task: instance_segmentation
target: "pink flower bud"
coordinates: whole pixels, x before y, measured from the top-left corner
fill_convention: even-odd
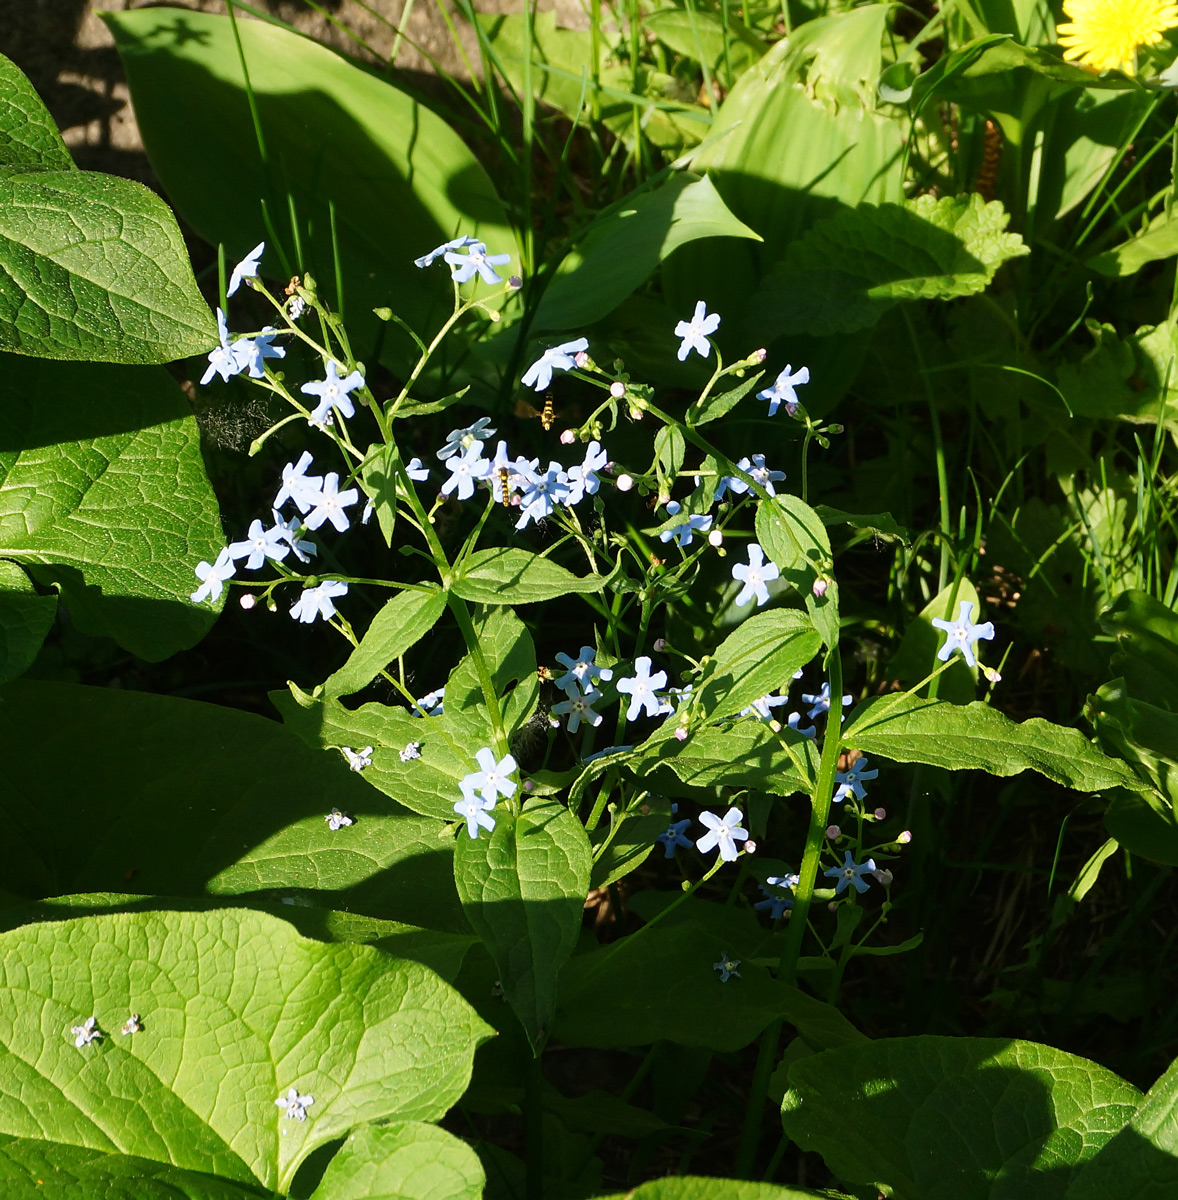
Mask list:
[[[574,430],[570,428],[563,431],[560,436],[560,442],[564,445],[570,445],[574,443],[576,439],[576,434]]]
[[[890,887],[893,881],[893,875],[891,871],[884,869],[878,869],[872,873],[879,883],[886,887]]]
[[[882,821],[886,819],[886,811],[882,807],[876,809],[874,813],[875,820]]]
[[[909,844],[912,840],[912,834],[908,829],[899,834],[895,841],[899,844]]]
[[[677,727],[674,734],[675,738],[681,742],[686,741],[688,737],[688,730],[683,727]]]
[[[764,348],[760,348],[752,353],[750,356],[750,360],[758,364],[763,363],[767,356],[767,350]]]
[[[516,275],[512,275],[507,282],[510,289],[517,291],[522,288],[522,280],[520,276]]]
[[[611,396],[615,399],[621,399],[625,394],[625,387],[623,383],[619,381],[614,381],[610,386],[609,391]]]
[[[832,841],[838,839],[841,835],[841,829],[838,825],[832,824],[826,829],[825,834],[826,838]]]
[[[749,839],[744,844],[743,849],[746,854],[752,854],[756,853],[757,845],[755,841]]]
[[[812,586],[812,592],[815,598],[822,598],[825,594],[829,585],[827,580],[819,578],[815,580]]]
[[[666,646],[666,639],[659,637],[653,644],[653,649],[657,652],[661,652],[665,650]]]
[[[530,793],[535,789],[535,782],[531,779],[523,781],[523,790]]]
[[[579,351],[574,358],[575,365],[581,369],[585,369],[590,363],[590,357],[586,351]]]

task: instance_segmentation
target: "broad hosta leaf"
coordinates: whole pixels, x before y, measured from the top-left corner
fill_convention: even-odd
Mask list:
[[[859,706],[843,736],[844,745],[900,762],[920,762],[952,769],[980,769],[1004,778],[1031,769],[1064,786],[1089,793],[1120,785],[1139,791],[1141,785],[1131,771],[1116,759],[1111,759],[1081,733],[1035,717],[1018,724],[981,701],[963,705],[911,697],[881,697]]]
[[[766,322],[788,334],[833,335],[870,327],[898,301],[920,299],[951,299],[980,292],[988,286],[999,266],[1030,251],[1017,234],[1004,233],[1010,217],[996,200],[987,204],[977,192],[966,196],[934,198],[926,195],[901,204],[863,205],[821,222],[790,246],[783,264],[768,275],[759,297]]]
[[[1172,1063],[1163,1076],[1154,1084],[1127,1125],[1080,1168],[1066,1194],[1066,1200],[1103,1200],[1114,1195],[1129,1200],[1166,1200],[1178,1192],[1178,1063]]]
[[[446,607],[445,595],[440,590],[426,591],[404,591],[387,602],[378,613],[345,664],[324,683],[324,692],[329,697],[345,696],[360,691],[382,671],[414,645],[432,629]]]
[[[72,170],[74,165],[54,122],[29,80],[9,59],[0,54],[0,167],[41,168],[48,170]]]
[[[555,1013],[557,976],[576,944],[592,863],[588,840],[581,822],[560,803],[533,800],[516,818],[505,811],[498,813],[494,830],[473,840],[461,831],[455,851],[455,880],[468,920],[482,939],[500,971],[503,990],[537,1054],[550,1036]]]
[[[56,609],[56,598],[38,594],[25,573],[13,563],[0,561],[0,684],[22,674],[34,660],[52,624]]]
[[[451,885],[450,844],[437,838],[438,823],[415,816],[368,785],[337,755],[312,750],[277,722],[208,704],[112,689],[17,681],[0,690],[4,713],[0,728],[0,756],[5,765],[5,786],[0,797],[0,875],[10,890],[30,897],[74,892],[140,890],[168,896],[261,893],[275,899],[302,891],[323,908],[338,906],[436,928],[464,927]],[[334,806],[356,817],[356,825],[332,833],[323,819]],[[46,763],[53,763],[52,783],[47,783]],[[65,830],[84,830],[79,836],[62,836]]]
[[[319,44],[261,21],[239,21],[237,27],[267,152],[262,162],[233,31],[227,18],[184,9],[152,8],[104,15],[124,64],[146,153],[176,209],[208,242],[225,244],[231,256],[244,252],[266,235],[263,203],[293,259],[290,212],[300,221],[304,261],[282,263],[276,245],[269,246],[262,272],[310,270],[347,314],[353,345],[369,346],[379,327],[372,310],[393,300],[422,329],[434,329],[451,310],[452,285],[442,264],[420,271],[413,260],[460,233],[481,236],[492,253],[515,253],[516,244],[491,180],[458,135],[436,115],[387,82],[351,64]],[[413,348],[391,333],[385,345],[393,357]],[[335,298],[334,244],[338,249],[343,295]]]
[[[205,351],[216,344],[216,325],[196,287],[181,234],[168,207],[146,187],[131,180],[71,169],[0,172],[0,349],[47,358],[122,363],[163,363]]]
[[[819,1200],[823,1197],[829,1197],[831,1193],[784,1187],[773,1184],[709,1177],[677,1176],[644,1184],[623,1194],[615,1193],[601,1200]]]
[[[390,958],[367,946],[325,944],[301,938],[286,922],[246,909],[208,912],[156,912],[102,916],[29,926],[0,935],[0,1063],[7,1085],[0,1097],[0,1133],[29,1139],[47,1134],[66,1144],[139,1156],[257,1186],[285,1189],[305,1155],[364,1121],[386,1119],[438,1120],[459,1097],[469,1082],[474,1049],[491,1032],[458,993],[422,966]],[[291,1087],[315,1098],[305,1121],[286,1120],[274,1102]],[[77,1049],[69,1029],[93,1015],[104,1034],[102,1040]],[[124,1036],[118,1031],[133,1011],[141,1015],[142,1031]]]
[[[729,237],[760,240],[759,235],[732,214],[708,178],[679,173],[657,189],[629,198],[598,216],[562,262],[543,295],[531,331],[576,329],[603,318],[645,281],[658,265],[680,246],[700,238]]]
[[[0,1185],[6,1200],[77,1200],[81,1197],[100,1197],[104,1200],[259,1200],[256,1188],[138,1157],[34,1138],[12,1138],[0,1136]]]
[[[1133,1116],[1141,1096],[1134,1087],[1095,1063],[1031,1042],[923,1036],[889,1039],[828,1051],[801,1059],[790,1070],[791,1087],[781,1110],[786,1133],[804,1149],[818,1151],[836,1176],[858,1184],[887,1184],[899,1200],[923,1200],[951,1196],[959,1200],[989,1200],[996,1195],[1041,1200],[1063,1199],[1070,1177]]]
[[[310,1200],[481,1200],[485,1179],[477,1153],[462,1140],[433,1125],[417,1122],[397,1122],[380,1126],[366,1125],[352,1132],[331,1161]]]
[[[452,586],[453,592],[469,601],[491,605],[530,603],[551,599],[571,593],[590,593],[603,590],[605,576],[579,577],[559,564],[528,551],[508,548],[493,548],[474,552],[463,564],[462,573]]]
[[[198,582],[193,570],[199,560],[213,561],[224,542],[215,498],[204,470],[198,429],[183,394],[162,368],[58,363],[3,354],[0,365],[0,556],[22,562],[39,582],[60,587],[76,624],[86,632],[111,636],[139,656],[155,661],[198,642],[216,616],[210,605],[193,606],[189,598]]]

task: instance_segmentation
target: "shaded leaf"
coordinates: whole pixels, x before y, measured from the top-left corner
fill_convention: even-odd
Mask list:
[[[925,679],[939,664],[937,655],[946,640],[946,632],[932,625],[933,619],[956,620],[962,600],[971,603],[971,620],[979,623],[981,614],[980,602],[975,586],[967,579],[956,583],[950,583],[917,614],[906,629],[900,644],[888,665],[888,673],[910,689]],[[949,666],[937,679],[937,698],[965,705],[976,698],[978,669],[969,667],[961,655],[954,654]],[[926,685],[921,694],[927,695],[931,685]],[[984,653],[980,642],[975,651]]]
[[[53,622],[57,606],[56,597],[39,595],[25,574],[15,563],[0,561],[0,684],[22,674],[34,661]]]
[[[493,548],[474,552],[463,564],[461,574],[454,582],[451,589],[466,600],[491,605],[512,605],[552,599],[571,593],[592,593],[603,589],[606,577],[598,575],[580,577],[549,559],[528,551],[509,548]]]
[[[0,167],[41,168],[48,170],[72,170],[74,164],[53,120],[28,78],[7,58],[0,54]]]

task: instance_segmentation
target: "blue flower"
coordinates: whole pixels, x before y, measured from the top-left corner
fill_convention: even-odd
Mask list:
[[[317,547],[313,542],[302,539],[298,536],[301,530],[302,524],[298,518],[292,518],[288,520],[282,517],[278,510],[274,508],[273,513],[275,524],[275,529],[293,551],[297,559],[304,563],[309,562],[310,556],[317,554]]]
[[[657,715],[662,716],[670,715],[675,712],[686,710],[692,696],[694,684],[689,683],[681,687],[672,687],[666,690],[666,698],[660,699]]]
[[[498,797],[509,798],[516,792],[517,784],[507,777],[517,770],[517,762],[511,754],[507,754],[497,763],[492,750],[488,746],[477,751],[476,758],[480,771],[466,775],[462,783],[467,785],[472,792],[477,792],[490,807],[497,803]]]
[[[709,831],[696,841],[696,848],[702,853],[706,853],[718,847],[721,859],[728,862],[735,861],[738,856],[736,842],[748,840],[748,831],[740,825],[743,815],[740,809],[732,806],[722,818],[708,811],[701,813],[699,820]]]
[[[324,819],[332,832],[337,832],[342,828],[351,826],[355,824],[355,820],[337,807],[333,807],[330,813],[326,815]]]
[[[835,781],[839,786],[834,795],[834,802],[849,800],[852,795],[858,800],[863,800],[867,794],[862,782],[873,780],[878,777],[878,770],[867,770],[869,760],[865,757],[861,757],[851,764],[846,772],[836,772]]]
[[[656,841],[663,845],[666,859],[674,858],[679,847],[688,848],[692,847],[692,840],[684,836],[684,832],[693,822],[688,818],[670,824],[665,831],[656,837]]]
[[[405,467],[406,474],[411,481],[422,482],[429,478],[429,470],[423,466],[420,458],[414,457]]]
[[[953,652],[960,651],[971,669],[977,665],[974,648],[978,640],[992,640],[995,634],[994,625],[990,622],[979,624],[972,624],[969,619],[974,605],[968,600],[961,600],[958,619],[953,623],[936,617],[931,622],[933,626],[947,632],[946,642],[940,649],[937,656],[940,661],[947,661]]]
[[[417,717],[444,715],[444,706],[445,686],[429,693],[419,700],[416,707],[410,709],[410,715]]]
[[[595,665],[595,650],[589,646],[582,646],[576,660],[560,651],[555,656],[558,663],[567,668],[565,674],[555,680],[555,685],[564,691],[571,697],[583,687],[587,690],[600,681],[610,681],[613,677],[613,670]]]
[[[240,337],[233,342],[232,349],[247,370],[250,378],[265,378],[263,363],[267,359],[285,357],[285,348],[272,344],[277,331],[268,325],[256,338]]]
[[[80,1025],[72,1026],[70,1032],[74,1035],[76,1048],[80,1048],[95,1041],[100,1041],[104,1036],[103,1031],[98,1027],[96,1017],[92,1015]]]
[[[552,513],[556,504],[561,502],[567,497],[569,490],[568,476],[558,462],[550,462],[548,469],[542,474],[534,471],[525,480],[521,503],[521,514],[514,527],[518,530],[523,530],[530,520],[538,522]]]
[[[636,677],[620,679],[617,685],[619,693],[629,694],[631,698],[627,713],[627,721],[632,721],[636,719],[640,711],[644,710],[647,716],[657,716],[660,706],[656,691],[666,686],[667,680],[666,672],[660,670],[652,676],[650,672],[651,660],[648,656],[642,656],[635,661]]]
[[[482,444],[476,440],[461,456],[453,456],[446,460],[446,464],[452,475],[441,488],[441,495],[449,495],[457,489],[457,499],[462,502],[473,496],[475,481],[486,479],[491,471],[491,462],[484,458]]]
[[[228,549],[231,557],[235,560],[248,556],[245,568],[251,570],[255,570],[262,566],[266,558],[281,561],[289,554],[292,547],[285,537],[285,527],[276,526],[266,530],[260,520],[256,519],[251,522],[246,540],[231,544]]]
[[[306,383],[300,389],[303,393],[320,397],[320,401],[311,414],[310,419],[312,423],[322,426],[328,417],[332,408],[339,410],[344,417],[354,417],[354,406],[349,394],[352,390],[364,384],[363,375],[358,371],[354,371],[344,378],[340,377],[337,364],[333,361],[327,361],[325,379],[321,381]]]
[[[794,908],[793,884],[786,881],[790,879],[797,881],[796,876],[770,877],[766,881],[769,886],[757,885],[766,898],[754,904],[754,909],[759,911],[770,910],[770,916],[773,921],[780,920],[785,911]]]
[[[712,527],[713,517],[706,515],[690,515],[684,522],[664,530],[660,533],[660,541],[665,544],[673,539],[678,547],[682,549],[690,546],[696,533],[706,533]],[[673,517],[678,515],[682,507],[677,501],[669,501],[666,506],[667,513]]]
[[[774,416],[780,404],[784,401],[788,412],[792,416],[798,402],[794,387],[808,383],[810,378],[808,368],[802,367],[796,374],[791,375],[791,365],[787,365],[777,378],[771,388],[765,389],[757,393],[757,398],[769,401],[768,417]]]
[[[199,383],[206,385],[215,374],[219,374],[226,383],[230,377],[239,373],[247,367],[249,361],[234,346],[230,344],[225,315],[219,306],[216,311],[219,345],[208,356],[209,365]]]
[[[537,392],[542,391],[549,387],[554,369],[569,370],[575,367],[574,354],[588,349],[588,340],[584,336],[544,351],[539,359],[534,362],[523,375],[521,382],[524,386],[533,387]]]
[[[225,548],[221,550],[214,564],[203,561],[196,566],[195,573],[202,585],[189,597],[193,603],[201,603],[206,597],[214,601],[218,600],[223,590],[223,582],[236,574],[236,567],[229,549]]]
[[[761,454],[753,454],[751,464],[748,458],[742,459],[738,466],[749,473],[752,478],[772,496],[776,495],[773,482],[785,480],[785,472],[769,470],[765,465],[765,456]]]
[[[831,706],[830,687],[829,682],[825,682],[822,686],[819,694],[803,694],[801,698],[803,702],[808,703],[812,706],[806,715],[812,720],[818,716],[828,712]],[[852,695],[843,695],[842,700],[842,706],[846,707],[852,703],[853,699]]]
[[[713,965],[713,970],[720,971],[720,983],[726,983],[731,976],[741,977],[739,970],[740,960],[736,960],[729,957],[726,952],[722,952],[720,960]]]
[[[327,580],[315,587],[305,586],[298,600],[290,610],[290,615],[302,623],[312,624],[318,615],[326,620],[336,615],[336,610],[332,600],[348,593],[348,585],[345,581]]]
[[[677,353],[678,361],[684,361],[693,349],[706,358],[711,352],[711,346],[707,338],[718,328],[721,318],[716,314],[707,314],[705,302],[701,300],[696,304],[693,317],[690,322],[681,320],[676,326],[674,332],[682,341]]]
[[[768,601],[769,596],[766,584],[780,577],[779,569],[774,562],[765,560],[763,551],[759,543],[753,542],[748,547],[748,565],[737,563],[732,568],[732,577],[745,585],[735,599],[736,606],[745,606],[755,595],[758,607]]]
[[[565,503],[569,505],[579,504],[585,495],[595,495],[601,486],[597,472],[605,468],[609,460],[607,453],[595,439],[589,443],[583,462],[570,468],[568,472],[569,492]]]
[[[478,839],[480,826],[492,832],[496,824],[495,819],[489,815],[489,811],[495,807],[497,801],[493,798],[488,801],[478,794],[476,787],[469,781],[474,777],[468,776],[459,782],[463,798],[455,803],[453,807],[455,812],[466,820],[468,833],[471,839]]]
[[[567,693],[569,698],[552,706],[551,712],[558,716],[568,714],[567,730],[571,734],[576,733],[583,721],[596,728],[604,718],[593,710],[592,705],[602,698],[602,692],[591,687],[582,694],[575,694],[571,691]]]
[[[461,284],[470,280],[477,271],[485,284],[494,285],[501,283],[502,279],[493,268],[498,265],[504,265],[510,261],[510,254],[486,255],[486,246],[482,241],[468,244],[466,255],[447,250],[444,255],[445,261],[452,266],[451,276],[455,283]]]
[[[849,849],[845,854],[845,860],[842,867],[835,866],[825,870],[823,875],[838,879],[835,889],[836,895],[841,893],[850,885],[860,894],[865,893],[870,885],[862,879],[863,875],[874,872],[876,868],[873,859],[868,859],[864,864],[855,864]]]
[[[284,1118],[296,1120],[301,1122],[306,1120],[306,1109],[315,1103],[313,1095],[300,1095],[295,1087],[291,1087],[285,1095],[278,1097],[275,1101],[275,1105],[282,1109]]]
[[[752,704],[742,709],[738,715],[743,717],[755,714],[763,720],[770,720],[772,716],[771,709],[788,703],[788,695],[779,695],[767,694],[753,701]]]
[[[431,265],[438,258],[446,255],[448,251],[460,250],[478,244],[478,240],[468,235],[464,235],[448,241],[437,247],[428,254],[414,260],[415,264],[418,268],[425,268]]]
[[[287,463],[282,470],[282,486],[275,499],[273,507],[278,510],[288,499],[293,501],[300,512],[305,513],[312,507],[321,490],[324,479],[320,476],[307,476],[306,472],[313,462],[311,452],[304,451],[296,464]]]
[[[307,529],[317,530],[325,521],[329,521],[339,533],[349,529],[350,521],[345,509],[358,501],[359,493],[356,488],[349,488],[342,492],[338,490],[338,475],[333,472],[326,474],[322,488],[314,498],[315,506],[307,516],[305,522]]]
[[[245,258],[234,267],[231,276],[227,290],[227,296],[233,296],[240,286],[244,278],[257,278],[260,258],[264,252],[265,242],[263,241],[253,248]]]
[[[476,420],[471,426],[450,431],[443,446],[437,453],[437,457],[444,461],[454,456],[469,450],[475,443],[488,440],[495,434],[496,430],[489,427],[490,417],[483,417]]]

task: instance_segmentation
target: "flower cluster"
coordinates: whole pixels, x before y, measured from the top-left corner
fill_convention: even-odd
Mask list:
[[[466,821],[468,834],[473,839],[478,839],[480,826],[492,832],[497,822],[489,814],[501,797],[507,799],[514,795],[518,785],[508,777],[517,770],[516,759],[509,753],[497,762],[493,751],[488,746],[477,751],[476,758],[480,770],[466,775],[459,783],[462,799],[454,804],[454,811]]]

